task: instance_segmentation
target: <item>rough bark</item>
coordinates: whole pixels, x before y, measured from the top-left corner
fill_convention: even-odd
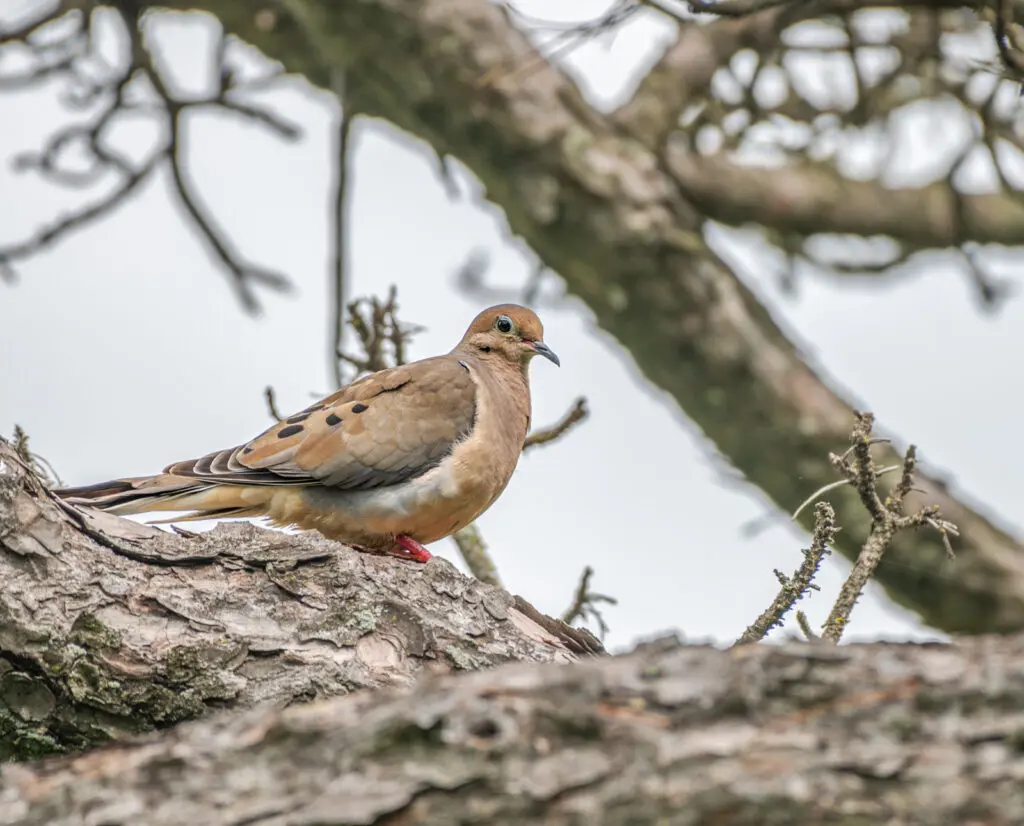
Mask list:
[[[773,826],[1010,826],[1024,822],[1024,637],[974,640],[958,645],[753,646],[727,651],[662,641],[626,656],[593,659],[571,665],[508,665],[485,672],[427,680],[414,691],[367,692],[285,710],[262,709],[210,718],[140,742],[37,765],[11,765],[0,774],[0,824],[7,826],[165,826],[418,824],[543,824],[547,826],[624,826],[638,824]]]
[[[270,6],[272,15],[233,0],[166,0],[158,5],[211,12],[230,30],[315,84],[327,85],[330,67],[347,70],[347,90],[357,111],[384,118],[428,142],[439,154],[456,156],[484,181],[489,199],[502,207],[511,226],[594,312],[599,325],[625,346],[646,378],[669,393],[729,461],[785,511],[793,510],[811,491],[835,479],[825,457],[845,442],[852,420],[851,407],[805,359],[756,298],[706,245],[701,232],[702,216],[684,196],[685,188],[659,146],[625,131],[620,120],[593,111],[573,84],[532,48],[499,6],[482,0],[367,0],[353,4],[291,0]],[[1024,629],[1024,548],[973,505],[951,495],[941,480],[921,476],[924,498],[963,530],[956,562],[950,563],[938,538],[923,532],[898,536],[877,577],[890,596],[936,627],[952,632],[973,633]],[[756,18],[727,22],[729,37],[715,36],[717,24],[686,29],[689,81],[719,64],[723,45],[763,42],[775,29]],[[870,526],[849,488],[833,495],[843,528],[838,548],[854,558]],[[650,106],[652,88],[641,86]]]
[[[29,471],[6,442],[0,441],[0,720],[0,760],[31,757],[92,746],[120,736],[160,728],[223,708],[245,708],[261,702],[281,706],[362,689],[408,684],[420,674],[484,668],[511,660],[569,661],[602,648],[590,635],[543,616],[519,598],[464,576],[442,558],[425,565],[359,553],[313,534],[291,536],[249,525],[224,525],[207,534],[180,536],[98,512],[72,510],[55,499]]]

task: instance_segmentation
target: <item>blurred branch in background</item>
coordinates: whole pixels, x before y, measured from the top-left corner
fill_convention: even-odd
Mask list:
[[[549,427],[533,431],[528,435],[524,445],[524,451],[533,447],[547,444],[561,438],[577,425],[585,420],[589,414],[586,397],[578,397],[573,405],[560,421]]]
[[[226,38],[221,35],[209,60],[213,77],[209,95],[190,100],[175,97],[147,46],[147,28],[135,3],[124,3],[116,10],[108,7],[65,14],[63,8],[0,36],[6,50],[16,49],[31,67],[14,75],[0,75],[0,91],[29,87],[54,78],[62,78],[69,88],[64,100],[70,109],[92,111],[92,120],[60,129],[40,152],[23,155],[15,160],[20,171],[34,170],[52,182],[73,188],[107,190],[105,195],[40,229],[24,241],[0,244],[0,270],[13,272],[13,262],[39,253],[71,231],[81,229],[124,205],[131,194],[162,168],[169,169],[172,188],[184,213],[230,277],[243,308],[252,313],[260,309],[255,287],[267,287],[281,292],[290,288],[288,280],[279,273],[243,262],[186,172],[187,117],[202,109],[224,109],[258,124],[284,140],[296,140],[300,130],[271,112],[239,99],[239,95],[262,87],[269,77],[250,83],[239,83],[226,56]],[[133,163],[126,152],[118,148],[117,127],[141,115],[161,124],[164,138],[142,163]],[[129,43],[126,59],[114,64],[96,43],[98,37],[122,39]]]
[[[335,387],[342,387],[345,383],[343,362],[340,356],[344,347],[346,288],[348,278],[348,242],[347,233],[350,198],[348,170],[352,163],[351,150],[351,133],[355,114],[352,107],[344,99],[344,72],[337,70],[333,77],[332,86],[339,107],[334,186],[335,192],[332,219],[334,229],[333,272],[330,292],[332,310],[329,322],[331,353],[330,363]]]

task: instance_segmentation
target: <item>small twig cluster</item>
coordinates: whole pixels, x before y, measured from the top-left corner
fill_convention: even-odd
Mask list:
[[[958,536],[958,530],[954,524],[942,518],[936,506],[925,506],[910,514],[906,513],[906,498],[913,489],[917,463],[916,446],[909,445],[901,464],[878,469],[871,454],[871,446],[889,440],[872,438],[874,416],[870,413],[856,413],[856,421],[851,436],[851,446],[842,454],[830,454],[829,462],[844,478],[818,490],[796,510],[794,517],[808,504],[825,492],[839,486],[850,485],[855,488],[862,504],[872,518],[871,528],[858,557],[842,587],[822,628],[820,639],[837,644],[847,627],[855,605],[896,534],[905,530],[928,527],[939,532],[949,557],[954,555],[949,536]],[[804,551],[805,560],[791,578],[775,570],[782,587],[772,603],[738,639],[737,644],[756,642],[764,638],[773,628],[781,626],[785,615],[809,590],[818,590],[813,580],[838,531],[832,506],[821,501],[816,507],[815,527],[811,548]],[[878,481],[881,476],[895,470],[900,470],[900,477],[884,497],[878,493]],[[807,617],[798,611],[798,624],[809,639],[820,638],[811,630]]]
[[[597,606],[602,604],[616,605],[618,600],[613,597],[592,591],[590,585],[594,572],[593,568],[588,565],[584,569],[574,595],[572,603],[562,616],[562,621],[569,625],[579,621],[587,622],[589,618],[598,626],[598,638],[603,639],[609,630],[602,613]]]
[[[24,463],[39,476],[48,487],[63,487],[63,482],[51,463],[40,455],[30,450],[29,445],[29,437],[23,428],[17,424],[14,426],[13,441],[14,449]]]
[[[823,639],[838,643],[847,625],[855,604],[896,533],[904,530],[927,526],[939,531],[949,557],[954,556],[949,535],[957,535],[956,525],[942,519],[936,506],[926,506],[909,515],[905,514],[905,499],[913,488],[917,460],[915,445],[910,445],[905,454],[900,477],[883,501],[877,490],[877,471],[870,451],[873,414],[859,412],[852,436],[852,447],[841,455],[832,454],[829,461],[856,489],[863,505],[872,517],[871,530],[849,575],[844,583],[822,630]]]
[[[406,362],[408,342],[423,327],[399,322],[398,315],[397,289],[393,284],[389,289],[386,299],[382,300],[376,297],[360,298],[348,304],[348,317],[346,322],[355,334],[359,355],[353,355],[339,350],[335,353],[340,361],[355,369],[356,376],[377,371]]]

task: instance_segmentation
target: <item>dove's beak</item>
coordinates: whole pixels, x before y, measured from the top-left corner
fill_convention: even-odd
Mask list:
[[[542,356],[552,362],[557,366],[560,366],[560,358],[542,341],[531,341],[530,343],[537,354]]]

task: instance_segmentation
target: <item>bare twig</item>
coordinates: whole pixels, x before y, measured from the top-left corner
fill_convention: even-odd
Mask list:
[[[276,395],[272,386],[269,385],[265,387],[264,395],[268,411],[270,415],[274,420],[279,422],[283,420],[284,417],[279,412],[276,401]]]
[[[354,367],[357,375],[372,372],[405,363],[407,345],[410,338],[423,328],[403,323],[398,318],[397,290],[393,284],[389,290],[387,299],[383,301],[376,297],[360,298],[348,304],[348,324],[355,333],[361,354],[354,355],[338,351],[338,359]]]
[[[140,166],[135,168],[123,157],[106,146],[103,137],[116,116],[125,106],[124,99],[126,90],[134,75],[134,68],[119,76],[105,91],[109,93],[110,100],[93,123],[65,128],[56,133],[38,154],[26,155],[18,159],[18,169],[35,169],[65,185],[81,186],[96,180],[105,170],[114,169],[122,176],[119,184],[104,198],[39,230],[28,240],[0,248],[0,266],[12,272],[9,262],[36,254],[57,241],[70,231],[84,227],[121,205],[154,171],[165,156],[166,149],[160,151]],[[82,147],[93,162],[90,169],[84,173],[70,173],[60,168],[59,159],[64,149],[72,145]]]
[[[857,560],[844,583],[822,630],[822,638],[837,644],[849,623],[850,615],[868,580],[877,567],[895,532],[895,525],[889,524],[881,529],[873,530],[864,544]]]
[[[791,521],[796,521],[799,516],[807,506],[811,504],[823,494],[831,490],[848,485],[853,484],[847,479],[843,479],[838,481],[828,484],[818,489],[800,504],[790,517]],[[896,470],[900,469],[903,465],[893,465],[880,469],[876,475],[876,479]]]
[[[495,565],[488,552],[479,530],[474,522],[455,533],[452,537],[462,557],[473,576],[485,583],[499,587],[503,587]]]
[[[811,546],[803,551],[804,559],[792,577],[787,577],[776,571],[781,587],[773,602],[744,632],[737,641],[737,645],[759,642],[775,627],[781,627],[785,616],[808,591],[817,588],[813,581],[824,558],[829,552],[839,529],[836,525],[834,510],[830,504],[821,501],[815,508],[815,524]]]
[[[133,59],[150,82],[168,111],[169,142],[166,150],[175,190],[183,207],[216,256],[233,277],[233,284],[244,309],[254,313],[260,308],[252,287],[257,284],[283,291],[290,289],[289,281],[281,274],[244,263],[232,247],[211,215],[207,214],[186,178],[182,158],[182,119],[186,109],[168,90],[140,31],[138,13],[133,4],[127,4],[124,12],[131,42]]]
[[[542,47],[543,54],[519,68],[514,74],[493,70],[481,76],[475,83],[480,88],[513,78],[520,82],[525,82],[531,76],[559,57],[564,58],[579,47],[616,27],[641,9],[641,3],[630,0],[619,0],[611,9],[600,17],[591,21],[575,24],[560,32]]]
[[[63,487],[63,482],[51,463],[39,454],[32,452],[29,446],[29,437],[23,428],[18,424],[14,425],[13,446],[23,462],[30,468],[50,487]]]
[[[820,637],[811,627],[810,622],[806,614],[802,611],[798,610],[796,613],[796,617],[798,625],[805,637],[807,641],[811,642],[820,641]]]
[[[261,285],[284,291],[290,284],[278,273],[243,263],[200,203],[183,175],[181,119],[188,109],[212,107],[230,111],[262,124],[284,138],[295,139],[299,130],[272,113],[229,96],[240,87],[232,85],[232,73],[223,67],[224,38],[218,47],[220,79],[214,95],[188,101],[172,98],[143,41],[137,4],[124,3],[117,6],[131,48],[130,61],[121,71],[107,65],[100,80],[88,66],[99,59],[92,44],[93,14],[77,12],[78,26],[55,43],[35,44],[26,39],[36,28],[60,15],[27,25],[20,31],[2,33],[2,42],[20,39],[38,56],[36,68],[24,76],[0,78],[0,87],[22,84],[54,75],[66,75],[78,87],[66,96],[68,105],[79,108],[109,99],[93,122],[61,129],[40,153],[19,159],[20,169],[34,169],[63,185],[80,187],[90,185],[112,169],[122,177],[118,186],[100,201],[35,233],[29,240],[0,248],[0,271],[11,272],[10,261],[37,253],[67,233],[111,212],[127,201],[127,197],[164,161],[168,161],[176,189],[185,210],[222,264],[228,269],[244,306],[251,311],[258,307],[251,286]],[[140,164],[133,164],[106,146],[104,137],[120,114],[131,111],[157,115],[168,124],[169,142]],[[158,100],[126,100],[126,87],[139,75],[148,80]],[[61,159],[69,148],[83,149],[90,164],[84,171],[62,168]]]
[[[101,200],[73,214],[59,219],[37,231],[32,237],[25,241],[0,248],[0,269],[8,273],[8,278],[13,278],[14,270],[10,265],[11,261],[32,256],[54,243],[70,232],[83,228],[122,205],[126,198],[152,175],[160,156],[151,159],[137,170],[128,174],[110,194]]]
[[[345,74],[343,69],[334,69],[331,74],[332,86],[339,108],[339,119],[336,152],[336,173],[333,212],[334,245],[332,275],[330,288],[331,296],[330,364],[335,387],[341,387],[344,383],[344,363],[339,355],[343,350],[345,325],[345,286],[347,279],[347,217],[349,196],[348,171],[350,163],[350,137],[354,114],[351,103],[345,94]]]
[[[523,448],[524,452],[528,449],[539,445],[543,445],[559,439],[575,426],[585,420],[589,414],[586,397],[580,397],[575,400],[572,408],[553,426],[534,431],[526,438]]]
[[[562,619],[566,624],[571,625],[578,620],[586,621],[588,617],[598,625],[598,637],[603,639],[609,630],[601,612],[597,606],[602,603],[613,605],[617,605],[617,598],[591,591],[590,582],[595,571],[588,565],[584,569],[574,594],[573,601],[567,610],[562,614]]]
[[[858,413],[851,439],[853,448],[842,455],[831,454],[830,461],[856,488],[864,506],[872,516],[872,525],[858,558],[842,587],[822,630],[822,639],[838,644],[847,626],[854,607],[869,579],[876,569],[893,538],[900,531],[923,526],[931,527],[940,533],[949,556],[953,553],[949,535],[958,535],[956,526],[940,517],[936,506],[925,507],[910,516],[904,514],[905,498],[912,489],[917,462],[915,445],[909,446],[903,460],[901,476],[884,500],[879,496],[876,486],[877,477],[870,451],[874,416],[869,413]],[[852,452],[853,462],[848,458]]]

